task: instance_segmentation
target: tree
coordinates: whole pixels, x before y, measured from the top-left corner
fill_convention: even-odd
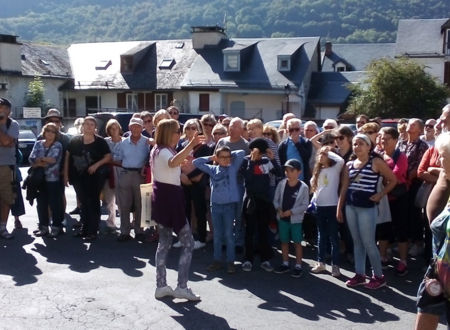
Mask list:
[[[443,103],[450,94],[448,88],[440,83],[424,70],[424,66],[406,58],[398,59],[384,59],[373,61],[368,67],[368,75],[365,81],[361,84],[356,84],[348,86],[353,91],[353,95],[346,112],[353,114],[366,114],[371,117],[396,118],[404,117],[435,118],[439,113]]]
[[[28,86],[28,90],[25,96],[25,106],[30,107],[37,107],[41,108],[41,112],[44,117],[45,112],[50,105],[49,102],[44,102],[44,93],[45,89],[43,81],[40,77],[34,77],[34,79],[30,82]]]

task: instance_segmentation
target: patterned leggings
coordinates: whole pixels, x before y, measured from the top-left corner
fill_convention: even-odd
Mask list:
[[[192,257],[192,253],[194,246],[194,241],[190,226],[187,224],[179,231],[178,238],[182,245],[179,261],[178,274],[178,287],[182,288],[186,288],[189,275],[189,271]],[[159,241],[156,253],[156,275],[157,287],[163,287],[167,285],[166,276],[166,261],[169,250],[172,244],[172,228],[168,228],[158,224],[159,234]]]

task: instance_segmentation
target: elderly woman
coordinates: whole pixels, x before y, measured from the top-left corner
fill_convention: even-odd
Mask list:
[[[60,177],[60,166],[63,154],[62,144],[57,141],[59,131],[57,126],[53,123],[48,123],[43,127],[42,132],[43,139],[36,142],[29,157],[29,161],[32,167],[43,167],[45,170],[45,184],[39,188],[39,193],[37,197],[37,207],[39,222],[39,229],[33,232],[37,236],[47,236],[56,237],[63,232],[62,226],[62,222],[64,218],[63,203],[63,199],[62,195],[54,192],[58,191],[61,184]],[[52,227],[50,235],[49,234],[49,208],[52,213]]]
[[[197,238],[195,241],[194,249],[204,248],[206,244],[206,220],[207,206],[205,196],[206,188],[208,184],[208,179],[206,175],[192,164],[193,160],[199,157],[203,157],[212,155],[214,150],[205,144],[198,144],[193,149],[188,156],[186,162],[181,167],[181,180],[185,194],[186,206],[186,216],[190,224],[191,223],[192,203],[197,221]],[[180,151],[186,147],[199,133],[200,128],[196,119],[189,119],[185,124],[183,128],[184,136],[184,140],[178,144],[176,150]],[[177,242],[173,247],[181,247],[181,242]]]
[[[266,125],[263,126],[263,136],[271,140],[277,145],[279,144],[280,140],[280,138],[277,129],[272,126],[266,124]]]
[[[450,317],[449,313],[450,307],[450,276],[448,264],[450,253],[449,236],[450,238],[450,208],[448,204],[443,210],[439,203],[427,206],[427,213],[430,220],[431,218],[431,229],[433,236],[433,252],[434,258],[428,269],[422,282],[419,287],[417,300],[418,312],[415,329],[419,330],[428,329],[436,329],[441,316],[446,314],[447,322],[450,325]],[[440,134],[435,143],[435,146],[441,157],[441,162],[443,170],[441,174],[446,181],[448,187],[450,179],[450,132]],[[449,195],[449,191],[440,189],[436,185],[433,191],[441,201],[448,201]]]
[[[200,120],[202,128],[202,131],[205,137],[205,143],[210,147],[214,147],[215,143],[214,138],[212,134],[213,129],[216,124],[216,120],[214,115],[212,114],[206,114],[202,116]]]
[[[372,289],[377,289],[386,285],[386,281],[382,273],[382,268],[380,256],[375,240],[375,233],[378,210],[376,204],[395,187],[397,181],[395,176],[386,163],[381,158],[372,156],[372,144],[370,138],[364,134],[357,134],[353,139],[353,150],[356,156],[356,159],[347,163],[347,167],[349,172],[349,180],[347,192],[345,209],[348,225],[353,239],[355,266],[355,276],[346,282],[347,286],[352,287],[363,285],[367,288]],[[373,270],[373,274],[368,284],[366,282],[366,274],[365,270],[366,260],[366,256],[368,256]],[[388,182],[381,192],[377,192],[377,187],[378,179],[380,175]]]
[[[153,199],[153,219],[158,223],[159,239],[155,260],[156,264],[156,278],[157,286],[154,297],[158,299],[168,296],[196,301],[200,300],[199,296],[194,294],[187,286],[188,276],[194,244],[191,228],[186,218],[184,196],[180,181],[181,171],[181,165],[197,145],[203,141],[196,132],[194,136],[180,152],[176,153],[175,148],[180,137],[180,127],[176,120],[170,119],[159,122],[156,131],[156,145],[153,149],[150,157],[154,188]],[[177,289],[173,290],[166,282],[166,260],[172,241],[172,234],[174,230],[177,234],[182,245],[179,264]]]
[[[164,119],[171,119],[171,115],[170,114],[167,110],[163,109],[159,109],[154,115],[153,118],[153,127],[157,127],[157,126],[159,122],[160,121]]]
[[[215,143],[214,145],[216,145],[219,140],[227,136],[228,134],[228,132],[227,127],[223,126],[223,125],[218,123],[218,124],[215,125],[212,131],[212,135]]]
[[[119,166],[111,166],[111,171],[109,179],[106,181],[102,191],[104,199],[108,213],[108,217],[106,223],[108,229],[115,232],[116,228],[115,219],[116,215],[115,208],[115,203],[119,204],[118,201],[119,196],[117,193],[116,189],[118,181]],[[113,161],[117,159],[119,148],[119,146],[123,139],[121,135],[122,135],[122,128],[119,122],[115,119],[110,119],[107,123],[105,128],[107,136],[105,139],[112,155]]]
[[[99,227],[100,219],[100,193],[108,176],[108,168],[106,164],[110,163],[112,159],[110,149],[104,139],[96,134],[97,123],[94,117],[86,116],[83,125],[83,134],[72,138],[69,145],[65,156],[64,177],[65,185],[68,186],[69,181],[74,187],[77,195],[81,203],[81,217],[82,229],[75,235],[91,241],[96,239]]]

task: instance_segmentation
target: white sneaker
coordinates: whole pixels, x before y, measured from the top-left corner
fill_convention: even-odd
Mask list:
[[[169,286],[166,286],[162,287],[157,287],[155,291],[155,297],[156,299],[160,299],[168,296],[172,296],[173,298],[174,293],[173,289]]]
[[[311,269],[311,272],[317,274],[325,271],[326,269],[326,268],[325,264],[321,262],[317,262],[315,266]]]
[[[177,287],[173,292],[173,296],[174,298],[185,299],[192,301],[200,301],[201,299],[199,295],[194,294],[190,288],[185,288],[183,289],[179,287]]]
[[[5,230],[1,230],[0,233],[0,238],[7,239],[12,239],[14,236],[7,231],[7,229],[3,229]]]
[[[182,247],[182,243],[179,241],[175,243],[172,245],[172,247],[177,248],[181,248]]]
[[[271,265],[269,261],[264,261],[264,262],[260,264],[260,267],[264,270],[268,272],[272,272],[274,269],[272,265]]]
[[[332,273],[331,273],[333,277],[340,277],[341,275],[339,267],[340,266],[334,265],[332,267]]]
[[[252,269],[252,263],[249,261],[245,261],[242,265],[242,269],[243,271],[250,272]]]
[[[206,245],[207,244],[200,241],[196,240],[194,243],[194,250],[197,250],[205,247]]]

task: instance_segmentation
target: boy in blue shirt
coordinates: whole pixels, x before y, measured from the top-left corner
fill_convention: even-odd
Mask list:
[[[235,241],[233,235],[233,222],[240,198],[237,179],[237,175],[245,155],[245,151],[241,150],[231,152],[230,147],[224,146],[218,148],[213,156],[203,157],[193,160],[193,165],[210,176],[211,196],[210,195],[212,221],[214,230],[213,232],[214,250],[214,260],[212,264],[208,266],[208,271],[215,271],[222,268],[222,246],[225,240],[226,246],[227,273],[235,273],[234,259],[235,261]],[[219,165],[210,165],[209,162],[214,162]]]

